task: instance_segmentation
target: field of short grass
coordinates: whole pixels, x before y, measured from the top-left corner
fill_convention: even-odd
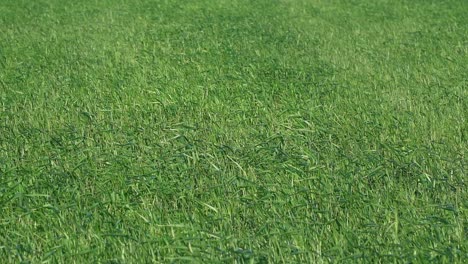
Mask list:
[[[0,0],[0,263],[169,263],[352,263],[461,263],[468,258],[467,164],[468,54],[468,2],[463,0],[327,0],[192,0],[188,1],[142,0],[74,0]]]

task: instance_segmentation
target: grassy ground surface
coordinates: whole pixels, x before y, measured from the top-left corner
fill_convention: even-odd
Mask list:
[[[1,0],[0,9],[0,262],[123,263],[150,262],[244,262],[248,263],[335,262],[460,263],[467,259],[468,224],[466,175],[468,71],[468,2],[463,0],[328,1],[272,0],[169,1],[159,0],[113,1]]]

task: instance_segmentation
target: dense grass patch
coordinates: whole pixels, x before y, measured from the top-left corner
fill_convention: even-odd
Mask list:
[[[467,1],[454,1],[285,1],[169,1],[155,0],[115,1],[3,0],[0,4],[0,256],[1,262],[192,262],[284,263],[299,262],[363,262],[460,263],[467,258],[467,190],[466,186],[468,34]]]

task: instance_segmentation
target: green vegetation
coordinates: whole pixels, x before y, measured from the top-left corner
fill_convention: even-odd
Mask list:
[[[463,0],[353,0],[266,0],[176,1],[154,0],[115,1],[1,0],[0,5],[0,262],[119,263],[177,262],[298,263],[360,262],[379,263],[461,263],[468,258],[467,230],[468,226],[466,173],[468,73],[468,2]]]

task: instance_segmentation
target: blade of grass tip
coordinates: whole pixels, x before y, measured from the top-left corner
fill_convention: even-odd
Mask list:
[[[233,159],[233,158],[228,155],[227,154],[227,158],[233,162],[239,169],[242,173],[245,178],[247,175],[247,174],[240,164]]]
[[[217,213],[218,213],[218,210],[214,207],[204,202],[198,201],[195,202],[200,203],[198,204],[202,205]]]

